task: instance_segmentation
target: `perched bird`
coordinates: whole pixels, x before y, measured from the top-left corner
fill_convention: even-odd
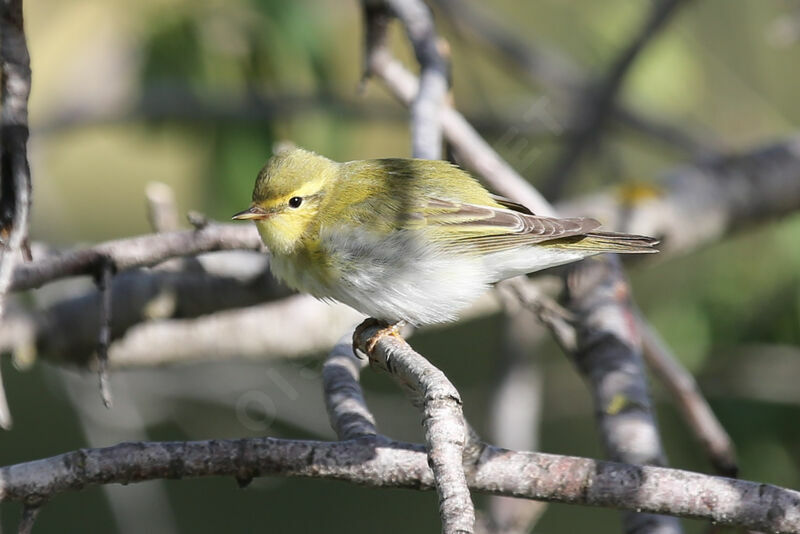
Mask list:
[[[262,239],[271,253],[270,270],[289,286],[322,299],[335,299],[388,324],[404,321],[416,325],[451,321],[492,284],[507,278],[571,262],[604,252],[627,253],[653,253],[658,240],[643,236],[595,231],[601,223],[591,218],[557,218],[537,216],[523,206],[490,193],[466,172],[448,162],[416,159],[377,159],[339,163],[298,147],[281,153],[270,159],[257,175],[251,206],[232,217],[239,220],[254,220]]]

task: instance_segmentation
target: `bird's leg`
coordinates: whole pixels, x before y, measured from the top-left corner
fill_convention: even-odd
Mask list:
[[[374,350],[375,346],[381,337],[388,335],[402,338],[400,331],[407,323],[403,320],[390,324],[385,321],[379,320],[371,317],[366,319],[354,330],[353,337],[353,351],[356,356],[360,358],[358,348],[357,340],[364,331],[369,328],[379,327],[379,329],[367,342],[365,346],[368,355]]]

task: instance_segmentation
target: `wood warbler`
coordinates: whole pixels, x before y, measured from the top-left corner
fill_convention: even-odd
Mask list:
[[[340,301],[371,317],[393,324],[402,320],[418,325],[451,321],[493,283],[507,278],[570,262],[601,253],[653,253],[658,240],[643,236],[595,231],[601,223],[591,218],[554,218],[535,215],[523,206],[491,194],[466,172],[446,161],[413,159],[377,159],[339,163],[298,147],[281,153],[268,161],[256,178],[251,207],[233,216],[236,220],[253,220],[271,255],[271,272],[293,288],[320,298]]]

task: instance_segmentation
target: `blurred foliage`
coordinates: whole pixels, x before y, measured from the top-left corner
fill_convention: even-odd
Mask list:
[[[31,153],[35,184],[34,239],[65,245],[147,232],[143,194],[145,183],[157,179],[174,187],[181,210],[198,209],[220,220],[247,205],[253,180],[275,142],[285,138],[339,160],[409,155],[407,114],[374,82],[362,96],[356,93],[362,67],[360,14],[356,1],[205,0],[81,1],[42,0],[25,4],[34,78],[31,106]],[[738,445],[743,477],[793,487],[800,486],[800,400],[791,383],[800,374],[800,217],[794,216],[745,232],[686,257],[651,263],[631,272],[638,302],[687,366],[701,376],[716,410]],[[739,151],[795,132],[800,118],[798,4],[784,0],[692,2],[645,51],[632,69],[622,94],[631,105],[691,131],[717,146]],[[273,531],[370,532],[379,524],[388,532],[436,531],[436,495],[399,491],[375,491],[326,481],[259,480],[241,492],[231,480],[173,481],[148,486],[165,488],[178,532]],[[558,149],[558,135],[505,135],[526,111],[549,100],[484,45],[460,34],[440,15],[436,21],[452,47],[455,100],[465,114],[481,118],[489,141],[536,184]],[[572,57],[589,75],[600,76],[641,23],[645,4],[629,0],[516,2],[504,0],[491,4],[495,17],[524,41],[547,44]],[[84,437],[85,409],[64,395],[61,372],[41,365],[26,373],[13,373],[7,364],[5,379],[17,426],[3,437],[1,464],[28,460],[99,442]],[[487,430],[487,411],[500,336],[498,318],[417,337],[413,344],[445,370],[462,392],[469,417],[482,432]],[[555,346],[548,342],[540,350],[546,379],[542,449],[553,452],[601,457],[586,389]],[[616,183],[656,182],[664,170],[686,161],[686,155],[631,131],[611,127],[598,151],[585,160],[569,191],[574,195]],[[152,440],[256,435],[236,422],[230,403],[180,403],[177,398],[158,425],[144,429]],[[36,532],[127,531],[115,522],[106,491],[95,489],[58,498],[41,513]],[[386,377],[367,372],[363,378],[382,430],[397,438],[419,439],[415,413]],[[672,465],[708,472],[708,466],[662,389],[654,386],[661,423]],[[540,532],[618,531],[617,512],[553,505],[540,524]],[[330,431],[279,418],[267,433],[295,437],[330,437]],[[191,117],[146,112],[161,95],[196,108]],[[231,376],[262,376],[263,366],[232,364]],[[319,362],[280,371],[302,382]],[[391,41],[402,59],[413,58],[398,30]],[[12,505],[2,516],[2,527],[11,531],[18,515]],[[299,398],[311,413],[323,410],[317,399]],[[273,391],[277,386],[265,377],[262,390]],[[703,530],[701,523],[687,522],[692,533]],[[132,384],[149,376],[129,373]],[[186,370],[169,370],[179,382]]]

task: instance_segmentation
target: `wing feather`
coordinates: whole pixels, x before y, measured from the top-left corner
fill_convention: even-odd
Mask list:
[[[446,247],[466,251],[470,250],[482,254],[510,249],[556,239],[582,235],[595,229],[601,225],[598,221],[588,218],[573,218],[561,219],[534,215],[527,210],[463,203],[439,199],[429,199],[411,218],[420,222],[424,219],[424,225],[431,233],[432,237]]]

